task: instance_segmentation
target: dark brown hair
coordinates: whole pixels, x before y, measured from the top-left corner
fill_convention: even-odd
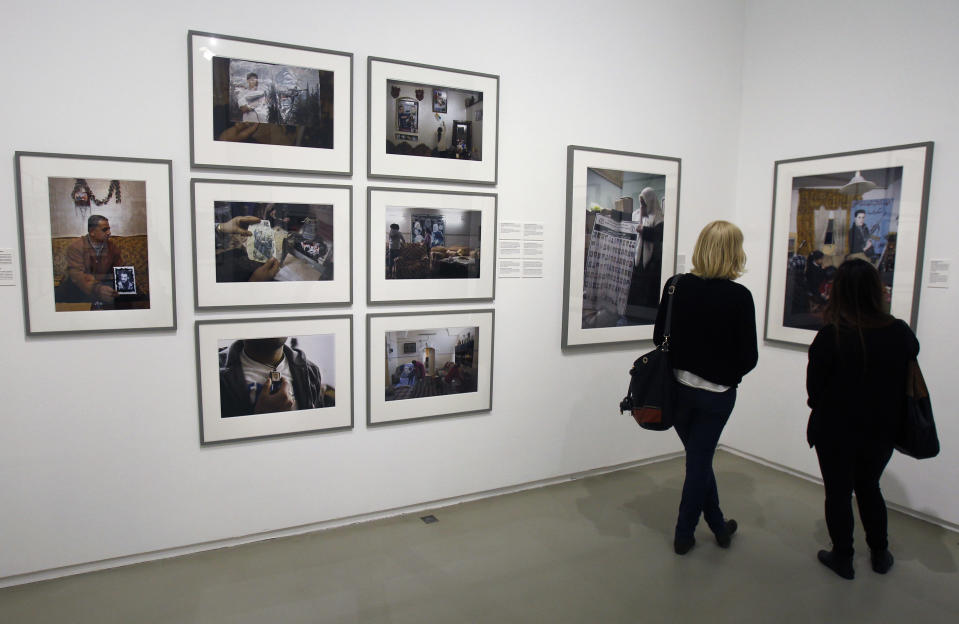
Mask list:
[[[857,328],[884,326],[892,321],[893,317],[885,311],[883,304],[883,288],[878,271],[873,265],[863,259],[851,259],[842,263],[835,274],[830,297],[823,313],[824,321],[836,326],[847,326]]]
[[[862,376],[867,376],[868,360],[863,329],[885,326],[895,319],[883,309],[883,286],[877,269],[870,263],[861,259],[850,259],[842,263],[835,273],[830,298],[823,312],[824,321],[835,327],[837,348],[841,341],[840,336],[842,328],[854,330],[858,336],[863,365]]]

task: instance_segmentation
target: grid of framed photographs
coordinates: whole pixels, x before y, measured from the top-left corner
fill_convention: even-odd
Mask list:
[[[830,295],[833,273],[845,259],[852,257],[868,261],[878,269],[885,291],[885,301],[891,315],[908,320],[914,329],[917,320],[933,142],[915,144],[777,161],[775,165],[774,195],[768,281],[765,340],[808,346],[823,324],[821,313]]]
[[[368,58],[368,177],[495,185],[497,181],[499,76],[375,57]],[[400,304],[474,302],[493,301],[495,292],[497,194],[489,193],[370,187],[367,196],[367,232],[368,254],[367,297],[368,304]],[[384,313],[367,315],[367,424],[377,425],[490,410],[492,398],[493,309],[482,310]]]
[[[26,331],[30,334],[176,328],[172,230],[172,161],[164,160],[17,152],[16,165]],[[187,35],[191,168],[352,176],[353,54],[191,30]],[[287,307],[351,306],[352,302],[352,185],[195,177],[191,182],[195,312]],[[194,318],[201,444],[208,444],[309,432],[347,429],[353,426],[353,318],[351,314],[278,318]],[[368,58],[369,177],[493,185],[497,184],[499,76],[372,57]],[[368,304],[492,302],[495,288],[497,194],[490,193],[369,187],[367,300]],[[492,398],[493,309],[368,314],[369,368],[368,424],[377,424],[489,410]]]
[[[567,174],[567,223],[562,348],[609,343],[620,343],[651,339],[660,296],[667,280],[674,274],[677,235],[681,160],[677,158],[574,146],[569,146]]]

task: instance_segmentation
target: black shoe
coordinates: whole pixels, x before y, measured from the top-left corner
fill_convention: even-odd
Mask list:
[[[693,537],[684,538],[677,536],[674,539],[674,551],[679,555],[684,555],[690,551],[695,544],[695,538]]]
[[[725,522],[723,529],[715,533],[715,537],[718,545],[723,548],[729,548],[731,543],[731,538],[738,528],[738,524],[734,519],[730,519]]]
[[[887,548],[881,551],[871,551],[871,559],[872,569],[879,574],[885,574],[889,571],[893,564],[894,560],[893,556]]]
[[[833,551],[821,550],[817,554],[818,560],[837,574],[843,578],[851,580],[854,578],[854,572],[851,555],[847,557],[836,555]]]

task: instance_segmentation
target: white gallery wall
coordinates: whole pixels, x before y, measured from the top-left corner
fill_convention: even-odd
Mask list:
[[[754,294],[761,327],[764,320],[774,164],[777,160],[928,141],[935,141],[924,257],[926,268],[930,259],[952,258],[954,271],[959,255],[956,234],[959,230],[959,190],[952,185],[959,165],[959,82],[955,79],[959,58],[959,5],[953,0],[854,2],[756,0],[747,2],[743,72],[743,101],[735,218],[744,228],[751,271],[741,280]],[[921,347],[919,360],[931,393],[943,451],[939,457],[920,462],[896,453],[881,482],[888,501],[954,525],[959,524],[959,499],[955,494],[959,463],[955,442],[959,437],[959,387],[956,383],[958,284],[953,274],[950,289],[928,288],[928,268],[923,269],[917,332]],[[758,370],[743,380],[735,413],[724,435],[724,444],[804,473],[819,476],[815,452],[805,444],[805,428],[809,411],[805,404],[806,350],[761,345]]]
[[[13,163],[14,150],[172,159],[178,330],[141,333],[25,338],[20,287],[0,287],[0,359],[4,378],[0,447],[0,583],[23,582],[39,571],[70,572],[74,565],[304,526],[526,483],[674,452],[680,448],[675,436],[644,434],[617,410],[635,348],[612,348],[564,356],[560,351],[565,213],[566,145],[574,144],[683,157],[682,246],[690,247],[696,229],[709,218],[734,214],[743,10],[741,1],[647,2],[485,2],[461,12],[447,2],[417,2],[414,17],[389,2],[323,2],[280,0],[264,15],[262,2],[202,3],[178,0],[117,10],[114,2],[85,1],[80,12],[64,12],[59,2],[39,0],[8,5],[9,32],[0,42],[1,54],[19,67],[1,104],[7,165],[0,170],[6,201],[0,202],[0,248],[17,248]],[[424,186],[499,193],[499,219],[545,222],[547,269],[544,279],[500,280],[496,289],[495,359],[491,413],[366,428],[365,312],[484,307],[477,305],[366,306],[366,186],[391,184],[366,178],[367,56],[379,56],[501,75],[498,187]],[[353,52],[353,177],[347,178],[194,171],[189,168],[187,29]],[[191,177],[345,183],[354,185],[353,306],[330,309],[194,312],[189,182]],[[344,313],[354,314],[354,430],[199,447],[193,320]]]
[[[414,21],[386,1],[326,3],[281,0],[270,7],[285,19],[264,18],[262,2],[141,4],[139,10],[116,11],[114,2],[84,2],[79,20],[52,0],[35,0],[6,8],[12,28],[0,42],[4,57],[22,64],[1,103],[7,164],[1,168],[0,248],[18,248],[12,153],[17,150],[172,159],[178,330],[106,335],[25,338],[20,287],[0,287],[3,407],[0,411],[0,585],[74,571],[92,562],[164,553],[493,490],[658,456],[681,449],[674,435],[643,432],[616,410],[632,360],[645,345],[560,352],[567,144],[682,157],[678,253],[688,255],[700,227],[716,217],[737,220],[746,232],[750,272],[742,279],[755,296],[761,328],[764,309],[773,160],[935,139],[927,257],[950,257],[958,217],[945,209],[956,201],[946,184],[956,164],[957,51],[955,3],[932,3],[918,16],[915,3],[870,3],[869,17],[861,18],[862,3],[805,3],[696,0],[657,2],[490,1],[469,8],[469,20],[445,2],[420,1]],[[341,178],[189,170],[186,33],[188,29],[353,52],[353,177]],[[338,309],[194,312],[189,177],[353,184],[353,304]],[[279,317],[348,312],[354,316],[354,430],[203,447],[199,445],[193,324],[195,319]],[[497,192],[500,220],[545,222],[547,271],[543,279],[498,280],[495,301],[488,305],[368,306],[365,302],[367,185]],[[500,75],[499,184],[494,188],[369,181],[366,170],[366,56],[378,56]],[[459,308],[495,307],[493,408],[490,413],[366,428],[365,313]],[[803,352],[762,346],[759,369],[747,378],[724,441],[732,447],[814,475],[814,455],[804,444]],[[949,384],[956,288],[923,292],[919,323],[923,363],[939,414],[945,457],[921,464],[895,459],[885,486],[894,501],[959,524],[959,505],[947,491],[958,471],[948,448],[958,429],[946,408],[959,398]],[[865,18],[860,35],[849,24]]]

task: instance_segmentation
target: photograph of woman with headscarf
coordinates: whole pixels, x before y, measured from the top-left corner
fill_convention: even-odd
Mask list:
[[[642,317],[644,309],[651,309],[655,312],[661,291],[662,253],[664,226],[663,213],[660,200],[654,189],[646,186],[639,194],[639,210],[634,210],[632,220],[638,223],[635,230],[639,235],[627,303],[627,315],[633,311],[633,316]]]
[[[582,329],[653,324],[655,319],[662,283],[664,220],[663,202],[667,177],[660,174],[593,168],[587,168],[584,275]]]

